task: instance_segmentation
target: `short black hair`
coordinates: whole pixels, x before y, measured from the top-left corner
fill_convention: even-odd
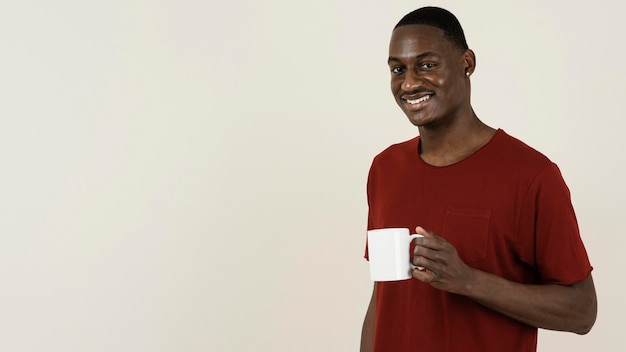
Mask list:
[[[462,26],[456,17],[450,11],[437,7],[422,7],[407,14],[398,22],[394,29],[406,25],[413,25],[417,24],[422,25],[426,25],[441,29],[444,33],[444,37],[448,39],[454,46],[461,50],[466,50],[468,47]]]

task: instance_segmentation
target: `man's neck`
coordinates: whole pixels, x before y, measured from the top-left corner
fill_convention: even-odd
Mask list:
[[[436,128],[420,127],[420,155],[423,161],[434,166],[447,166],[458,162],[470,156],[488,143],[496,132],[496,130],[486,125],[477,118],[475,118],[463,125],[457,125],[444,128]]]

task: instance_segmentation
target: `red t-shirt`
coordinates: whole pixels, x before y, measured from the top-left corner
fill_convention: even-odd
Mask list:
[[[532,284],[572,284],[586,279],[592,269],[580,236],[568,189],[556,165],[540,153],[499,129],[490,142],[468,158],[450,166],[434,167],[423,162],[419,156],[419,137],[390,147],[375,157],[369,173],[367,189],[369,207],[368,228],[406,227],[412,230],[418,225],[436,233],[454,245],[463,261],[473,267],[516,282]],[[537,329],[511,319],[482,306],[463,296],[447,293],[414,279],[377,283],[375,351],[484,352],[536,351]]]

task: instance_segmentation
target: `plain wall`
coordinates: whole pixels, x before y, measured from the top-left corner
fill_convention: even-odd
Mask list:
[[[67,351],[357,351],[362,320],[372,288],[363,256],[366,224],[365,182],[372,157],[389,145],[418,135],[390,95],[386,55],[391,28],[406,13],[425,4],[412,1],[212,1],[170,0],[54,1],[5,1],[0,7],[0,161],[0,352]],[[621,235],[625,171],[623,152],[625,79],[624,6],[615,1],[457,1],[434,1],[454,12],[463,24],[469,44],[476,52],[478,66],[472,77],[473,105],[480,119],[527,142],[558,163],[570,188],[583,237],[593,264],[599,302],[598,322],[589,335],[540,331],[539,351],[619,351],[626,350],[624,261],[625,236]]]

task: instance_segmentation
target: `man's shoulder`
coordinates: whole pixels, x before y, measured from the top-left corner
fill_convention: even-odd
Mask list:
[[[419,136],[417,136],[408,140],[392,144],[380,152],[376,157],[384,156],[391,156],[399,154],[413,153],[413,152],[417,153],[417,149],[419,142]]]
[[[499,130],[494,145],[492,149],[496,155],[500,156],[504,160],[508,160],[527,165],[531,163],[540,167],[553,163],[546,155],[519,139],[508,134],[504,130]]]
[[[558,170],[558,166],[545,155],[521,140],[502,132],[498,134],[498,140],[495,140],[489,152],[484,155],[481,159],[481,164],[486,172],[496,175],[499,178],[505,180],[510,183],[520,182],[524,184],[529,184],[539,179],[540,175],[544,177],[561,177]]]
[[[397,161],[404,161],[408,159],[413,158],[417,155],[418,151],[419,140],[419,136],[401,142],[395,143],[387,147],[374,157],[374,163],[381,163]]]

